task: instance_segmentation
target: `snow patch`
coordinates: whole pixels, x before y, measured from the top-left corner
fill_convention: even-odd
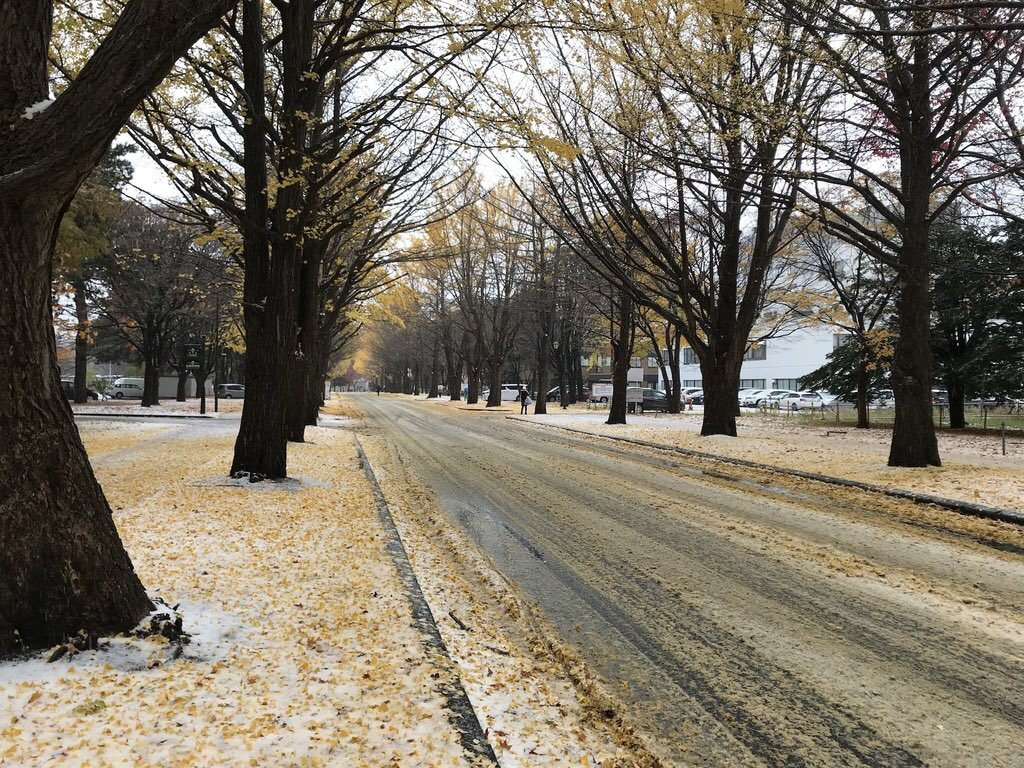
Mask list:
[[[50,99],[46,99],[37,102],[24,109],[22,113],[22,118],[28,120],[33,119],[36,115],[41,113],[54,103],[54,100]]]

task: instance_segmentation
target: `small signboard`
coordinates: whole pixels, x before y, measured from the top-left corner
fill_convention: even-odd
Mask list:
[[[187,344],[185,347],[185,369],[188,371],[196,371],[200,369],[201,365],[202,344]]]

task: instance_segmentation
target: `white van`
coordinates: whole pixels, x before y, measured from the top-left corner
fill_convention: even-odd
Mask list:
[[[116,399],[133,398],[141,399],[143,397],[144,379],[140,378],[119,378],[114,381],[112,386],[106,392],[107,395]]]
[[[528,389],[526,384],[507,383],[501,385],[501,402],[512,402],[517,401],[521,390]],[[490,389],[482,391],[480,397],[485,400],[489,399]]]

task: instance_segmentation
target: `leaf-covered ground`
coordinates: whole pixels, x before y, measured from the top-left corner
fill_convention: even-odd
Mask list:
[[[80,653],[46,665],[44,657],[0,664],[0,766],[449,766],[467,765],[436,688],[443,674],[427,654],[383,542],[385,538],[369,486],[359,466],[353,435],[335,426],[308,430],[309,444],[289,447],[291,482],[253,485],[225,480],[234,431],[200,423],[170,426],[120,424],[87,420],[80,426],[125,544],[148,591],[180,605],[185,629],[195,635],[178,659],[167,641],[112,639],[106,651]],[[592,746],[584,729],[564,743],[551,743],[551,731],[536,724],[553,715],[532,712],[528,702],[541,694],[562,717],[572,705],[556,700],[549,680],[518,680],[514,668],[535,670],[496,635],[493,669],[478,655],[473,666],[490,671],[503,694],[484,702],[483,721],[503,724],[489,735],[499,753],[545,752],[549,765],[592,764],[602,760],[601,746]],[[445,603],[480,625],[488,621],[471,608]]]

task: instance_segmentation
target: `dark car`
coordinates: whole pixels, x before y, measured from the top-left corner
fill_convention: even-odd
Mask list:
[[[652,388],[644,388],[642,396],[642,409],[645,411],[658,411],[667,412],[668,408],[668,395],[663,391]]]
[[[69,380],[62,380],[61,383],[66,399],[73,400],[74,398],[74,382]],[[86,388],[87,399],[94,400],[99,400],[99,394],[95,391],[89,388]]]

